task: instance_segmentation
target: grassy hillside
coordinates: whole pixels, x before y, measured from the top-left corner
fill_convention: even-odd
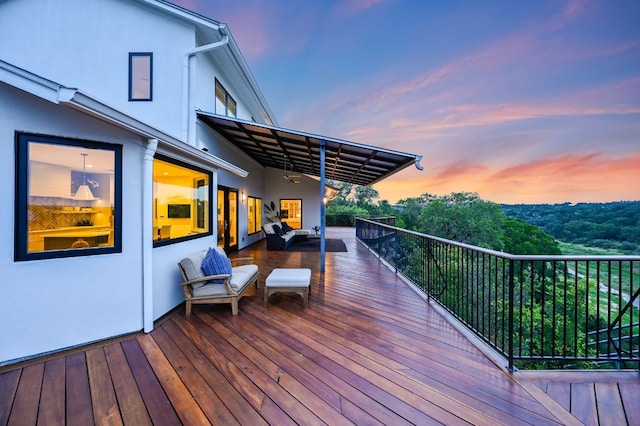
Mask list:
[[[565,204],[509,205],[502,205],[503,212],[509,217],[521,220],[539,227],[546,233],[553,236],[556,240],[581,246],[598,248],[608,250],[606,254],[640,254],[640,201],[628,201],[630,202]]]

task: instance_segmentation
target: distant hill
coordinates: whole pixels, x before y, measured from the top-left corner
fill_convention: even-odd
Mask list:
[[[518,219],[539,227],[546,233],[561,241],[571,243],[616,250],[624,254],[640,254],[640,201],[629,201],[629,202],[562,204],[533,204],[501,205],[504,212],[508,217]]]

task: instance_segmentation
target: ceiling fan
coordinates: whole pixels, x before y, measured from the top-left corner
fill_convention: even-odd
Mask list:
[[[293,173],[292,171],[288,172],[287,169],[287,163],[285,158],[284,167],[284,171],[283,178],[293,184],[299,184],[301,180],[299,180],[302,175],[301,174]]]

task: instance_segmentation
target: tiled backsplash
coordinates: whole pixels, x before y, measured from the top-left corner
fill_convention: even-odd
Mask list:
[[[86,208],[86,202],[60,198],[58,197],[32,197],[29,206],[29,231],[71,227],[76,226],[79,221],[88,220],[95,221],[96,213],[77,211],[70,212],[74,208]],[[93,209],[101,212],[104,208]]]

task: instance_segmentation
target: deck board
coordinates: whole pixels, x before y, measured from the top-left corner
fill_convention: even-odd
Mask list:
[[[64,424],[65,420],[65,362],[64,358],[57,358],[46,362],[44,372],[42,389],[40,397],[40,405],[38,413],[38,425]]]
[[[66,376],[65,382],[66,414],[66,424],[73,425],[92,425],[94,421],[90,387],[87,369],[85,352],[79,352],[67,356],[65,368]]]
[[[0,424],[7,424],[13,408],[15,405],[15,395],[23,369],[14,369],[16,370],[11,370],[0,375]]]
[[[152,424],[143,399],[136,384],[134,376],[127,361],[122,346],[118,343],[111,343],[104,347],[106,360],[109,368],[114,389],[118,403],[122,419],[124,424],[146,426]]]
[[[105,354],[103,348],[94,348],[86,352],[86,357],[91,393],[91,397],[95,423],[99,425],[123,425],[120,412],[118,408],[115,392],[111,379]]]
[[[25,368],[21,375],[21,379],[16,390],[14,402],[14,408],[9,419],[8,424],[16,423],[35,424],[37,417],[39,400],[44,369],[44,364],[36,364]]]
[[[253,425],[324,424],[521,424],[554,425],[581,420],[586,424],[640,424],[640,377],[601,372],[511,374],[488,358],[469,340],[354,238],[354,229],[330,228],[328,236],[345,240],[348,252],[327,253],[326,273],[319,273],[319,254],[266,250],[264,241],[242,250],[239,256],[253,256],[259,266],[261,283],[275,267],[304,267],[312,269],[310,304],[305,310],[299,295],[275,294],[265,308],[259,294],[251,294],[240,300],[240,315],[232,317],[229,305],[196,305],[190,317],[184,317],[184,305],[158,322],[154,331],[0,368],[0,424],[249,424]]]

